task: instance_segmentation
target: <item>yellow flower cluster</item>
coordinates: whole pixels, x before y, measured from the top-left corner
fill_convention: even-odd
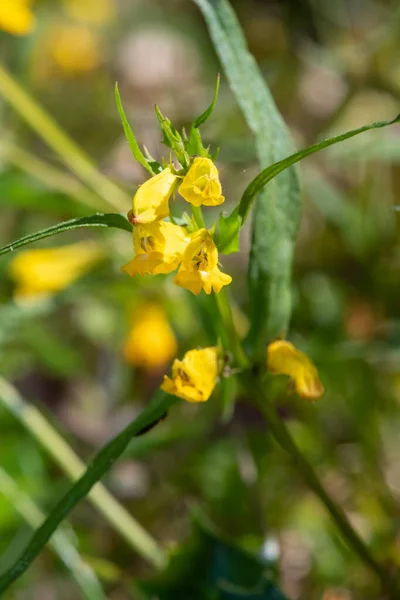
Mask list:
[[[144,183],[135,194],[130,219],[134,226],[133,233],[133,242],[136,257],[120,268],[132,277],[136,275],[170,273],[180,267],[173,283],[189,290],[196,295],[203,289],[208,295],[213,291],[218,293],[222,287],[231,283],[232,277],[221,272],[218,266],[218,251],[211,234],[207,229],[203,228],[190,234],[186,228],[164,220],[169,214],[169,200],[182,178],[173,172],[172,168],[168,167]],[[210,159],[197,157],[193,161],[179,188],[179,192],[186,201],[197,207],[203,205],[212,206],[221,204],[224,200],[216,166]]]

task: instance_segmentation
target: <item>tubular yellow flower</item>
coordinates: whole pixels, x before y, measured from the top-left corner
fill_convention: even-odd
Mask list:
[[[35,18],[30,8],[31,0],[0,0],[0,29],[8,32],[14,35],[20,36],[29,34],[34,29],[35,23]]]
[[[319,378],[318,371],[306,354],[296,349],[292,343],[283,340],[279,340],[270,344],[267,349],[267,367],[269,371],[275,374],[282,374],[290,376],[293,381],[295,389],[299,396],[312,400],[318,400],[325,392],[324,388]]]
[[[162,368],[165,365],[176,355],[177,349],[177,344],[176,339],[167,319],[165,312],[160,304],[152,302],[146,302],[135,310],[133,316],[133,324],[123,346],[123,353],[126,361],[135,365],[149,370]]]
[[[133,199],[133,213],[132,222],[135,224],[144,224],[163,219],[169,215],[169,207],[168,205],[169,199],[175,188],[178,177],[172,173],[169,166],[161,172],[148,180],[140,186]]]
[[[185,229],[177,225],[168,222],[160,221],[143,225],[135,225],[133,232],[133,240],[135,253],[136,255],[133,260],[121,267],[122,271],[127,273],[132,277],[138,274],[142,275],[149,274],[165,274],[170,273],[179,267],[184,251],[190,240]]]
[[[103,252],[95,242],[83,242],[56,248],[30,250],[19,252],[9,264],[10,275],[17,285],[15,293],[17,297],[28,297],[57,292],[67,287],[84,274],[90,270],[92,266],[102,258]]]
[[[192,237],[184,252],[181,266],[177,274],[174,279],[174,284],[186,288],[197,296],[203,288],[207,294],[211,294],[212,290],[218,294],[222,287],[231,283],[232,277],[221,272],[218,267],[218,252],[215,244],[209,232],[205,229],[199,229]]]
[[[204,402],[208,400],[214,390],[219,372],[219,352],[217,347],[203,348],[205,349],[187,351],[182,360],[176,359],[173,364],[172,369],[172,379],[165,375],[164,380],[161,386],[162,390],[172,395],[175,395],[189,402]]]
[[[179,192],[184,199],[197,207],[202,205],[209,206],[214,206],[222,204],[225,199],[222,193],[222,189],[217,168],[211,159],[199,157],[195,158],[188,172],[180,185]]]

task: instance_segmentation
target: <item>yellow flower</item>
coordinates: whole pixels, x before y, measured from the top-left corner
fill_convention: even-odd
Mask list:
[[[131,220],[135,224],[142,224],[149,223],[163,219],[169,215],[169,210],[168,201],[175,188],[178,177],[172,173],[171,169],[168,167],[156,175],[149,179],[140,186],[133,199],[133,216]]]
[[[47,41],[48,48],[53,61],[60,71],[67,75],[75,76],[74,75],[86,73],[95,69],[99,66],[101,59],[100,41],[98,36],[92,30],[85,26],[77,25],[61,25],[54,27]]]
[[[222,287],[231,283],[232,277],[221,272],[218,267],[218,252],[210,234],[206,229],[199,229],[192,237],[184,252],[181,266],[177,274],[174,279],[174,284],[186,288],[197,296],[203,288],[207,294],[211,294],[212,289],[216,294],[220,291]]]
[[[172,368],[172,379],[164,375],[164,381],[161,386],[161,389],[169,394],[178,396],[189,402],[203,402],[208,400],[214,390],[219,372],[219,352],[217,347],[204,348],[204,349],[188,351],[182,360],[175,359]]]
[[[65,9],[69,16],[75,20],[100,25],[111,21],[115,17],[116,11],[116,7],[113,0],[64,0]]]
[[[133,325],[125,341],[123,349],[123,353],[126,360],[134,365],[148,369],[154,369],[161,368],[175,356],[177,351],[177,343],[173,332],[169,324],[165,313],[161,305],[153,302],[146,302],[135,310],[133,314]]]
[[[134,259],[121,267],[121,270],[127,273],[132,277],[138,274],[142,275],[147,274],[166,274],[176,270],[182,259],[183,253],[190,240],[185,229],[169,222],[159,221],[143,225],[135,225],[133,231],[133,240],[135,253],[136,255]]]
[[[30,8],[31,0],[0,0],[0,29],[1,29],[17,36],[29,34],[34,28],[35,24],[35,18]]]
[[[290,376],[293,381],[295,389],[299,396],[313,400],[320,398],[325,392],[324,388],[319,378],[318,371],[306,354],[296,349],[292,343],[283,340],[279,340],[270,344],[267,349],[267,366],[269,371],[275,374],[282,374]]]
[[[17,283],[15,294],[18,297],[30,297],[43,294],[57,292],[67,287],[84,274],[98,261],[102,258],[103,252],[96,243],[88,242],[83,242],[57,248],[26,250],[19,253],[12,260],[9,266],[11,278]]]
[[[180,185],[179,192],[184,199],[197,207],[202,205],[209,206],[214,206],[222,204],[225,199],[222,195],[222,189],[217,168],[214,163],[209,158],[195,158],[188,172]]]

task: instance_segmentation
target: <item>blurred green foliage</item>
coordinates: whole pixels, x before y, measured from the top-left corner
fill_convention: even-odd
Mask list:
[[[393,570],[399,569],[400,426],[399,213],[393,208],[400,203],[400,139],[398,126],[329,149],[302,162],[303,214],[295,251],[291,337],[315,360],[328,394],[318,405],[309,405],[280,392],[278,410],[334,498],[342,505],[379,560]],[[378,584],[341,541],[331,521],[281,450],[274,444],[260,416],[244,396],[236,406],[231,420],[222,417],[227,391],[221,384],[212,401],[202,406],[177,405],[163,423],[134,443],[104,483],[155,537],[173,545],[186,540],[192,527],[188,505],[200,505],[222,534],[243,551],[265,555],[287,598],[303,600],[376,600]],[[203,297],[198,304],[162,277],[130,280],[118,270],[132,255],[130,236],[122,232],[80,230],[40,242],[42,248],[89,238],[103,241],[107,261],[59,295],[27,305],[15,302],[8,266],[12,255],[0,260],[0,372],[55,421],[75,450],[86,460],[141,410],[169,368],[144,372],[125,361],[121,350],[129,328],[131,311],[145,298],[162,302],[179,344],[179,355],[191,347],[216,343],[212,300]],[[77,24],[62,1],[36,0],[37,27],[29,37],[17,38],[1,32],[2,61],[100,166],[102,171],[131,194],[147,175],[134,163],[122,132],[113,90],[117,79],[126,112],[137,137],[159,161],[160,137],[153,111],[155,102],[176,125],[188,127],[209,102],[220,67],[199,11],[191,0],[116,2],[114,16],[102,22],[81,20],[78,27],[88,30],[98,49],[98,63],[85,72],[62,70],[50,43],[63,27]],[[399,112],[400,74],[398,63],[400,17],[396,0],[275,2],[233,1],[249,43],[299,148],[331,135],[378,120],[391,118]],[[92,213],[54,155],[16,114],[1,102],[0,183],[0,245],[65,220]],[[71,517],[80,552],[100,577],[110,600],[140,599],[142,593],[133,582],[151,576],[146,566],[87,503],[80,504]],[[217,105],[204,130],[205,142],[221,148],[218,160],[228,209],[233,207],[257,170],[254,143],[224,78]],[[47,512],[68,487],[65,477],[17,421],[0,406],[1,467]],[[76,598],[80,593],[60,562],[46,550],[8,593],[7,598]],[[9,565],[25,545],[30,531],[0,491],[0,550]],[[235,321],[244,336],[249,327],[245,277],[249,241],[245,232],[240,256],[224,258],[224,269],[232,274]],[[227,586],[221,598],[280,598],[239,592]],[[218,545],[222,556],[231,549],[203,531],[199,544]],[[32,168],[21,150],[54,170]],[[223,571],[223,578],[243,588],[249,583],[233,580]],[[162,599],[167,586],[152,588]]]

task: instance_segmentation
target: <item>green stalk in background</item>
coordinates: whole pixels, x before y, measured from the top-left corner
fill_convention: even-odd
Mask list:
[[[78,585],[81,588],[82,596],[88,600],[107,600],[100,582],[89,564],[84,562],[76,548],[73,544],[67,531],[60,529],[54,535],[49,543],[51,547],[70,572]],[[0,467],[0,495],[7,499],[13,507],[25,520],[32,528],[38,528],[45,518],[45,515],[41,510],[26,493],[22,491],[11,477]]]
[[[15,388],[6,381],[0,377],[0,402],[15,416],[56,462],[72,481],[77,481],[86,470],[86,466],[38,409],[24,400]],[[106,489],[103,484],[99,483],[89,492],[91,485],[87,491],[90,501],[112,526],[137,553],[157,568],[163,565],[165,561],[165,553],[150,535]],[[95,479],[93,484],[99,480]]]
[[[0,142],[0,158],[39,181],[52,190],[57,190],[69,196],[81,204],[96,210],[102,209],[109,210],[110,206],[108,202],[106,204],[103,199],[85,187],[80,181],[69,174],[57,168],[27,151],[21,148],[16,144],[8,140]]]
[[[382,589],[387,592],[391,600],[398,600],[400,596],[400,587],[387,570],[375,560],[366,544],[353,528],[343,510],[331,497],[323,486],[313,468],[299,449],[282,420],[278,415],[270,397],[265,394],[263,389],[252,379],[247,376],[244,380],[247,389],[254,389],[253,397],[259,409],[264,416],[270,432],[282,449],[289,454],[294,464],[306,482],[325,506],[346,542],[366,565],[380,578]]]
[[[130,197],[111,181],[97,170],[90,159],[81,149],[46,112],[14,79],[4,66],[0,65],[0,94],[58,155],[67,167],[79,177],[87,186],[95,191],[107,204],[109,208],[126,213],[130,205]]]

